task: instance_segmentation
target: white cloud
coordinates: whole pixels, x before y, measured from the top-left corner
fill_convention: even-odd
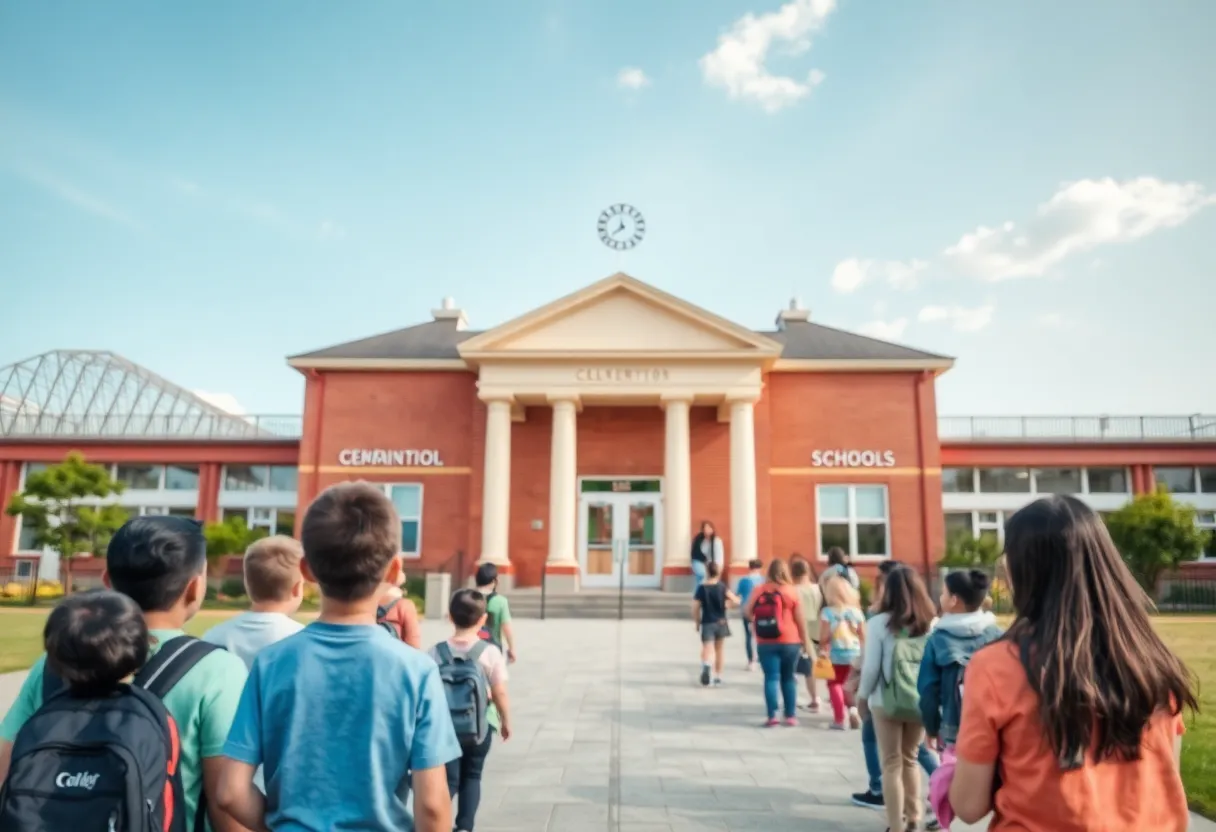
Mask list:
[[[345,227],[335,221],[327,219],[318,224],[317,234],[320,239],[324,241],[336,241],[344,239],[347,235],[347,231]]]
[[[232,394],[226,393],[216,393],[199,390],[195,390],[191,393],[212,405],[232,415],[243,416],[247,414],[246,410]]]
[[[633,67],[625,67],[620,70],[617,76],[617,83],[619,87],[632,90],[638,90],[651,84],[651,82],[642,69]]]
[[[908,322],[908,318],[898,318],[891,321],[876,320],[864,324],[859,327],[859,332],[864,335],[882,340],[896,340],[900,338],[906,329]]]
[[[831,280],[832,289],[840,293],[847,294],[874,280],[882,280],[894,289],[910,289],[917,285],[920,273],[926,269],[928,264],[924,261],[914,260],[906,262],[898,261],[882,261],[854,258],[849,258],[836,265]]]
[[[957,332],[973,332],[983,329],[991,322],[994,311],[994,306],[990,304],[984,306],[969,308],[954,305],[950,306],[927,306],[921,309],[918,315],[918,320],[923,323],[946,322]]]
[[[735,22],[729,31],[720,36],[717,48],[702,57],[700,63],[705,83],[724,88],[731,98],[754,100],[767,112],[776,112],[806,97],[824,78],[824,73],[813,68],[803,80],[772,74],[765,65],[774,42],[787,43],[792,54],[804,53],[810,46],[810,34],[822,28],[830,14],[835,10],[836,0],[791,0],[775,11],[757,15],[749,12]]]
[[[1161,229],[1176,227],[1216,200],[1198,183],[1173,183],[1147,176],[1121,182],[1108,178],[1067,182],[1046,202],[1039,205],[1033,217],[1021,226],[1009,220],[996,229],[982,226],[962,236],[957,243],[945,249],[944,254],[963,273],[988,281],[1042,276],[1071,255],[1105,245],[1136,240]]]
[[[16,171],[29,181],[37,185],[58,199],[81,210],[106,220],[134,229],[141,229],[143,225],[115,205],[83,190],[56,175],[46,171],[22,167]]]

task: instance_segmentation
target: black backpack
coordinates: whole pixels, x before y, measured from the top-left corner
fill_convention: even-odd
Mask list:
[[[0,791],[0,832],[83,832],[88,829],[109,832],[204,832],[207,806],[201,791],[195,818],[187,819],[180,770],[180,737],[177,725],[163,704],[163,698],[203,657],[218,647],[189,636],[182,636],[165,643],[128,685],[120,685],[112,695],[96,698],[73,698],[60,679],[44,667],[43,704],[18,732],[13,744],[10,772]]]

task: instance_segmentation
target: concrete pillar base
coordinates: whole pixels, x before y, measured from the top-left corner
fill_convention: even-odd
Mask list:
[[[690,574],[665,574],[662,579],[662,591],[666,593],[675,593],[691,595],[694,587],[694,577]]]
[[[552,594],[566,594],[578,592],[580,588],[580,576],[576,565],[572,570],[567,564],[547,564],[545,572],[546,592]]]
[[[441,620],[447,615],[452,591],[450,574],[443,572],[438,573],[427,573],[425,577],[425,606],[424,617],[429,620]]]

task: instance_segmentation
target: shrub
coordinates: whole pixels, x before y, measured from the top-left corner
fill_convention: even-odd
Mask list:
[[[977,538],[966,532],[961,532],[952,536],[947,542],[945,553],[939,562],[941,566],[952,568],[982,568],[995,566],[1001,557],[1002,549],[998,542],[990,537]]]
[[[220,587],[219,594],[231,598],[244,598],[246,594],[246,589],[242,579],[236,578],[227,578],[221,583]]]

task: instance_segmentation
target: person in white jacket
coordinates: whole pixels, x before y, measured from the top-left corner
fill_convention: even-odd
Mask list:
[[[902,566],[890,571],[885,580],[882,601],[876,615],[867,622],[864,652],[858,694],[871,712],[881,757],[884,801],[890,832],[918,829],[922,813],[918,749],[924,737],[924,728],[919,718],[900,718],[884,709],[883,686],[895,678],[894,660],[897,640],[914,639],[923,643],[937,622],[936,609],[920,576],[912,569]]]

